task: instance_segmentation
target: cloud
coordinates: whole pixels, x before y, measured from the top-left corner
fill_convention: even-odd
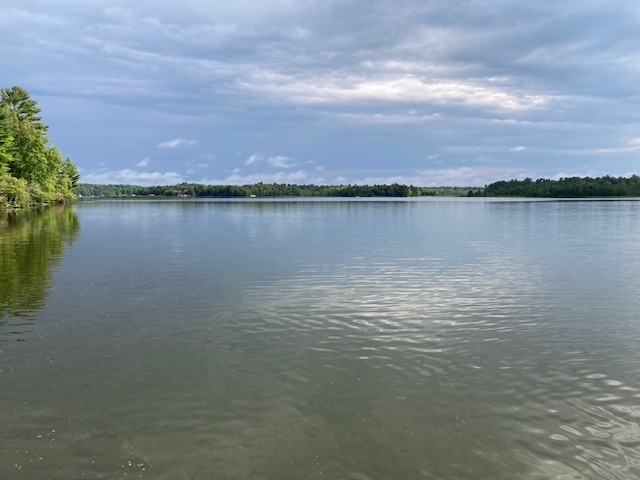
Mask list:
[[[129,169],[116,170],[118,171],[105,170],[81,172],[81,182],[85,183],[102,184],[129,184],[142,186],[157,185],[172,185],[185,181],[182,175],[176,172],[171,171],[165,172],[145,172]]]
[[[172,140],[161,142],[156,146],[159,148],[166,148],[170,149],[186,147],[192,147],[198,144],[198,140],[194,140],[186,139],[183,137],[179,137]]]
[[[419,114],[414,111],[399,113],[390,112],[377,112],[371,113],[357,112],[341,112],[335,113],[326,111],[326,115],[346,122],[360,124],[378,124],[382,125],[387,124],[405,125],[410,124],[424,124],[444,119],[442,113],[424,114]]]
[[[277,156],[272,156],[266,159],[269,166],[277,168],[291,168],[299,164],[291,158],[286,156],[279,155]]]
[[[352,183],[363,185],[388,184],[394,183],[419,186],[445,186],[480,187],[503,179],[521,179],[538,176],[535,171],[523,168],[501,168],[483,166],[479,167],[466,167],[417,170],[411,174],[382,176],[368,176],[359,179]]]
[[[263,160],[264,157],[261,154],[255,153],[246,159],[245,163],[246,165],[250,165],[255,164]]]
[[[311,78],[307,75],[293,76],[266,70],[257,70],[251,78],[239,80],[238,84],[245,89],[274,97],[282,101],[302,104],[376,102],[403,103],[415,103],[486,108],[497,110],[528,110],[547,106],[553,99],[552,95],[510,89],[495,83],[490,79],[425,79],[413,74],[395,75],[390,77],[373,75],[365,76],[356,74],[330,75],[318,75]]]
[[[291,168],[299,164],[293,158],[282,155],[270,156],[266,157],[262,154],[258,153],[253,154],[245,160],[245,165],[255,165],[261,163],[266,163],[269,167],[278,168]]]
[[[215,183],[231,184],[235,185],[252,184],[261,182],[266,183],[273,183],[316,184],[320,184],[325,181],[323,177],[312,176],[308,173],[301,170],[291,172],[287,171],[263,173],[257,173],[246,175],[242,175],[239,173],[233,173],[225,178]]]
[[[513,0],[483,0],[479,2],[423,1],[418,0],[350,2],[342,0],[206,2],[187,0],[178,3],[110,0],[76,5],[35,0],[11,0],[0,17],[4,43],[0,63],[7,85],[22,85],[38,100],[54,142],[83,169],[105,162],[114,173],[138,162],[135,171],[153,167],[157,174],[178,169],[160,154],[145,162],[149,144],[164,149],[189,148],[186,167],[205,178],[222,179],[243,161],[249,172],[288,178],[311,157],[327,168],[322,173],[327,179],[405,178],[429,181],[414,170],[427,162],[425,154],[439,155],[437,178],[484,182],[491,173],[463,174],[461,167],[507,168],[502,175],[518,174],[519,170],[576,172],[593,170],[615,175],[635,170],[639,148],[632,140],[639,132],[637,83],[640,67],[637,1],[621,0],[611,9],[600,1],[524,2]],[[202,154],[216,153],[216,161],[203,160]]]
[[[149,165],[150,161],[150,157],[146,156],[148,157],[144,157],[141,161],[136,164],[137,167],[145,167]]]
[[[400,184],[431,187],[446,186],[480,187],[499,180],[515,178],[522,179],[529,177],[537,179],[541,176],[538,172],[524,168],[499,168],[487,166],[474,167],[447,168],[433,169],[420,169],[400,175],[368,175],[362,176],[355,172],[348,176],[339,173],[322,171],[322,177],[302,170],[295,171],[263,172],[242,175],[239,169],[235,169],[231,175],[219,179],[201,178],[197,183],[241,185],[259,183],[285,183],[327,185],[347,184],[368,185],[396,183]]]
[[[579,154],[594,155],[609,154],[633,152],[640,152],[640,138],[632,138],[623,141],[617,145],[606,147],[593,147],[574,150],[573,153]]]

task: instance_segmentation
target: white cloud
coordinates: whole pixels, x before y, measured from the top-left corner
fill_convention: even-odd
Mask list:
[[[311,183],[318,184],[325,180],[321,177],[312,177],[307,172],[300,170],[292,172],[284,171],[272,173],[257,173],[243,176],[238,173],[233,173],[229,176],[223,179],[220,183],[237,185],[259,183],[257,182],[270,183],[282,183],[307,184]]]
[[[346,74],[342,75],[318,75],[314,77],[297,77],[266,70],[257,70],[251,77],[238,81],[238,85],[246,89],[275,97],[282,101],[305,104],[324,103],[352,103],[360,101],[394,102],[468,106],[472,107],[522,111],[545,106],[553,99],[551,96],[523,91],[511,91],[507,88],[495,83],[490,79],[443,79],[427,80],[412,74],[386,76]]]
[[[272,156],[267,159],[267,163],[272,167],[279,168],[291,168],[299,164],[292,159],[292,158],[280,155],[276,156]]]
[[[622,142],[618,145],[606,147],[595,147],[573,150],[572,149],[571,153],[592,155],[621,153],[636,152],[640,151],[640,138],[631,138]]]
[[[7,26],[24,24],[22,25],[33,25],[33,28],[51,27],[56,28],[63,28],[69,25],[62,15],[50,13],[42,13],[19,8],[13,8],[9,7],[3,10],[3,14],[0,18],[0,25]]]
[[[259,162],[263,160],[264,157],[260,154],[259,153],[255,153],[246,159],[245,164],[248,165],[254,164]]]
[[[299,164],[293,158],[282,155],[279,155],[266,157],[262,154],[258,153],[254,153],[249,157],[245,160],[245,165],[255,165],[261,163],[266,163],[268,166],[276,168],[291,168]]]
[[[82,172],[81,178],[81,182],[85,183],[102,184],[128,184],[144,186],[153,185],[172,185],[185,181],[181,174],[172,171],[166,172],[145,172],[129,169],[116,170],[118,171],[101,170],[93,172]]]
[[[518,168],[474,167],[462,167],[458,168],[426,169],[416,171],[412,174],[391,176],[370,176],[359,179],[352,183],[363,185],[390,184],[394,183],[419,186],[440,186],[479,187],[499,180],[510,179],[521,179],[538,176],[534,172],[528,169]]]
[[[350,123],[369,124],[418,124],[432,122],[443,118],[442,114],[438,113],[418,115],[415,111],[404,113],[382,113],[378,112],[374,113],[336,113],[326,112],[326,115],[331,116]]]
[[[509,148],[510,153],[511,152],[521,152],[527,150],[527,147],[520,145],[515,147]]]
[[[179,137],[172,140],[161,142],[156,146],[159,148],[169,148],[169,149],[185,147],[191,147],[196,145],[199,143],[198,140],[188,139],[183,138],[185,137]]]
[[[150,161],[150,157],[146,156],[148,157],[144,157],[141,161],[136,164],[137,167],[145,167],[149,165]]]

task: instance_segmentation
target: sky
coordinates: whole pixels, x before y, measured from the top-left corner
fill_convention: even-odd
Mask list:
[[[627,176],[640,173],[640,3],[636,0],[556,0],[527,2],[520,0],[135,0],[4,0],[0,20],[0,87],[22,86],[38,103],[52,143],[78,166],[83,183],[120,183],[142,185],[170,185],[185,181],[208,184],[290,183],[303,184],[412,184],[418,186],[482,186],[498,180],[579,176]]]

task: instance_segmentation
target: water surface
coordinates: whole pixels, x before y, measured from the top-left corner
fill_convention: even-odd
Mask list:
[[[0,479],[124,478],[185,479],[631,479],[640,478],[640,201],[495,201],[480,199],[446,199],[307,201],[83,201],[74,207],[0,219]]]

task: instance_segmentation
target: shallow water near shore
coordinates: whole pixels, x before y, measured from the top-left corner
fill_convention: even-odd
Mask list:
[[[73,206],[0,214],[0,479],[133,478],[166,479],[640,479],[640,219],[640,201],[549,201],[429,198],[425,199],[276,200],[86,201]]]

